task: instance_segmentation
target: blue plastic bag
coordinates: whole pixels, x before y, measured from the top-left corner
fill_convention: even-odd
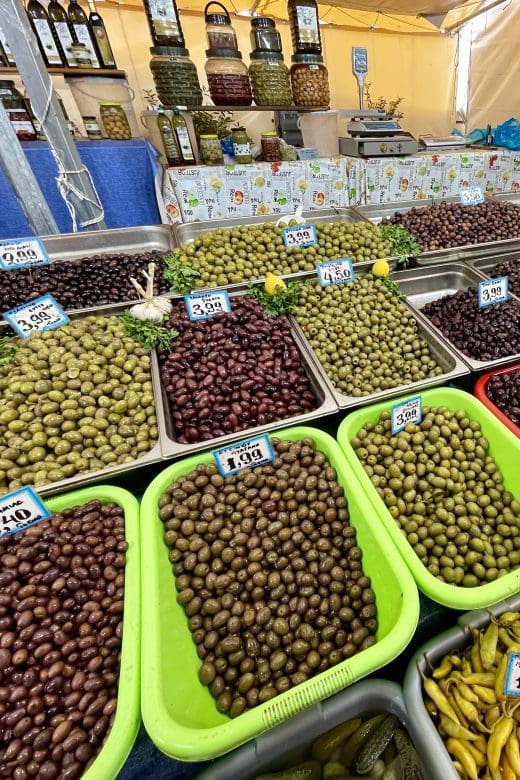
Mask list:
[[[513,150],[520,150],[520,120],[513,118],[511,118],[502,124],[497,126],[494,134],[493,141],[494,145],[507,148]]]

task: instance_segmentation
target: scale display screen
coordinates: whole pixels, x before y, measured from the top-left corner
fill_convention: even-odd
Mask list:
[[[390,121],[383,120],[379,121],[364,121],[360,123],[366,131],[391,131],[402,130],[397,122],[389,120]]]

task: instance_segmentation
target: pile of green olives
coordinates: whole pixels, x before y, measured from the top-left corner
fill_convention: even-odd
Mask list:
[[[413,315],[379,278],[367,274],[349,283],[322,287],[317,283],[302,288],[293,314],[334,386],[344,395],[360,397],[401,385],[417,382],[443,373],[431,353],[428,343],[421,335]]]
[[[351,443],[378,493],[422,563],[433,576],[447,583],[468,587],[474,587],[500,578],[520,564],[520,503],[503,486],[503,477],[494,459],[489,453],[489,446],[478,421],[469,418],[464,410],[451,410],[445,407],[423,408],[423,418],[420,424],[408,424],[403,431],[392,436],[390,412],[383,412],[377,423],[367,422]]]
[[[184,246],[181,261],[196,270],[200,275],[196,283],[197,287],[222,286],[262,278],[269,272],[285,275],[298,272],[313,271],[316,263],[347,256],[355,263],[386,258],[390,253],[390,244],[381,237],[378,226],[363,222],[351,223],[344,221],[316,224],[318,244],[307,247],[285,247],[281,228],[270,223],[248,226],[236,226],[232,228],[222,228],[204,233]]]
[[[42,332],[34,331],[27,340],[15,339],[17,350],[11,363],[0,367],[0,494],[28,485],[41,486],[84,473],[134,461],[153,447],[158,438],[149,353],[125,333],[124,325],[118,317],[91,316],[75,320],[55,330]]]

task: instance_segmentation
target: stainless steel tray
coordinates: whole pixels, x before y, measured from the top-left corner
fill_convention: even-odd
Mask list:
[[[507,201],[520,205],[520,191],[516,190],[518,191],[513,191],[497,193],[492,195],[491,198],[493,199]]]
[[[515,261],[520,262],[520,247],[518,250],[501,254],[494,254],[490,256],[478,258],[472,258],[465,261],[469,266],[475,269],[480,273],[491,278],[493,274],[493,268],[497,265],[509,261]]]
[[[419,269],[397,272],[393,277],[399,284],[410,306],[416,315],[430,330],[436,337],[448,344],[453,354],[457,356],[468,365],[472,371],[479,371],[496,367],[520,360],[520,354],[514,354],[491,361],[481,361],[472,358],[456,347],[430,320],[421,310],[429,302],[439,298],[473,286],[486,278],[484,274],[464,264],[452,263]]]
[[[169,402],[161,380],[161,375],[158,357],[155,352],[152,356],[152,373],[154,385],[154,395],[156,400],[159,434],[163,456],[167,458],[182,456],[213,448],[224,446],[229,443],[260,434],[284,428],[292,425],[305,424],[310,421],[338,411],[337,405],[329,389],[329,384],[323,382],[320,371],[313,353],[308,351],[306,343],[302,340],[297,328],[293,328],[293,338],[301,354],[304,367],[310,381],[311,388],[318,402],[317,408],[307,413],[285,418],[263,425],[248,428],[213,439],[190,444],[179,443],[175,440],[170,412]],[[239,294],[235,293],[231,297],[235,297]]]

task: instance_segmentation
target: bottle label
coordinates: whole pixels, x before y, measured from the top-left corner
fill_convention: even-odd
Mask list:
[[[100,68],[100,64],[96,55],[87,25],[78,23],[74,25],[74,30],[79,43],[84,44],[87,50],[92,63],[92,67],[96,68]]]
[[[233,143],[233,150],[235,157],[250,156],[251,154],[251,150],[250,143]]]
[[[107,67],[115,67],[115,60],[110,45],[105,28],[101,26],[95,26],[93,29],[104,66]]]
[[[167,156],[168,159],[178,159],[180,156],[179,151],[175,137],[172,130],[164,125],[160,130],[161,135]]]
[[[16,133],[30,133],[34,135],[35,131],[31,121],[28,118],[25,110],[21,109],[9,109],[6,111]]]
[[[62,66],[62,61],[54,40],[48,21],[44,19],[34,19],[33,17],[32,21],[48,62],[50,66]]]
[[[194,157],[192,148],[187,128],[185,127],[175,127],[177,137],[183,158],[185,162],[194,161]]]
[[[68,67],[76,67],[76,62],[71,47],[72,47],[73,41],[68,24],[65,22],[54,21],[54,27],[57,35],[60,41]]]
[[[173,2],[167,2],[164,0],[147,0],[150,15],[155,32],[157,36],[180,36],[180,26]]]
[[[308,6],[296,6],[296,14],[298,30],[298,38],[303,43],[319,44],[318,19],[316,9]]]

